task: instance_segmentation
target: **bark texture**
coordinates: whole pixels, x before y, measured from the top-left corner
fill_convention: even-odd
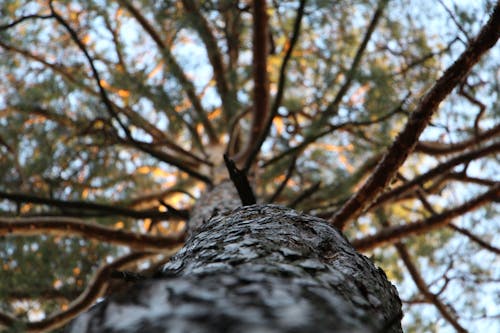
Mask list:
[[[68,332],[324,332],[401,332],[401,303],[395,287],[389,283],[384,272],[364,256],[356,252],[338,230],[332,227],[324,220],[299,213],[290,209],[273,205],[252,205],[217,214],[204,223],[187,241],[185,245],[160,272],[157,278],[139,283],[126,293],[109,298],[78,318]]]

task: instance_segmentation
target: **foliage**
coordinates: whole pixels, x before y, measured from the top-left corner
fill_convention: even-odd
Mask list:
[[[467,48],[498,3],[490,0],[467,5],[442,1],[277,1],[268,3],[268,41],[252,41],[258,20],[249,1],[192,1],[104,0],[32,1],[4,0],[0,12],[0,223],[31,218],[33,228],[23,232],[0,224],[2,269],[0,279],[1,310],[23,319],[38,320],[58,309],[63,311],[84,289],[101,265],[141,248],[127,248],[115,238],[102,239],[95,233],[82,234],[37,228],[37,218],[75,217],[82,223],[93,223],[123,231],[165,237],[178,234],[186,223],[186,214],[204,189],[224,177],[221,153],[227,152],[250,175],[259,201],[280,203],[328,219],[342,207],[352,195],[358,193],[428,91],[447,68]],[[493,264],[498,258],[498,205],[498,153],[499,77],[499,47],[486,54],[438,108],[415,146],[404,147],[410,153],[382,194],[372,198],[363,211],[349,220],[344,232],[355,243],[395,227],[443,219],[434,227],[401,234],[387,242],[374,237],[363,248],[398,286],[406,306],[408,331],[491,327],[495,313],[494,289],[499,271]],[[158,267],[178,243],[173,242],[166,252],[155,249],[156,257],[130,262],[132,271]],[[259,51],[252,46],[267,43],[265,83],[253,71]],[[259,111],[254,101],[271,101]],[[450,209],[468,206],[451,217]],[[260,94],[257,88],[261,83],[268,91]],[[466,206],[480,197],[480,203]]]

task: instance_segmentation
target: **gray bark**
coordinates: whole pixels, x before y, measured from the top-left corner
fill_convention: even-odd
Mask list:
[[[306,332],[401,332],[401,303],[396,289],[387,279],[385,273],[368,259],[354,250],[340,232],[321,219],[302,214],[290,209],[273,205],[253,205],[218,214],[206,221],[164,268],[157,278],[141,282],[126,292],[109,298],[78,318],[69,329],[71,333],[93,332]]]

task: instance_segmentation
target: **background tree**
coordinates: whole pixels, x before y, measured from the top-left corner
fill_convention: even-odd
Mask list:
[[[343,230],[356,248],[370,255],[398,286],[405,306],[407,331],[431,331],[443,327],[459,330],[496,329],[498,272],[493,266],[498,254],[498,185],[499,50],[498,46],[482,57],[499,37],[498,2],[453,3],[442,1],[290,1],[268,2],[267,10],[247,1],[2,1],[0,40],[0,111],[0,225],[2,266],[0,292],[3,323],[15,317],[32,321],[66,307],[89,285],[85,295],[114,290],[107,283],[113,270],[157,270],[182,243],[188,214],[203,191],[224,178],[222,155],[224,151],[251,176],[258,201],[279,203],[329,220]]]

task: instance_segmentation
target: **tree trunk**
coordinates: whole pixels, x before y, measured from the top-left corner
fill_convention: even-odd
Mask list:
[[[401,303],[395,287],[389,283],[384,272],[364,256],[357,253],[339,231],[321,219],[299,213],[290,209],[273,205],[252,205],[229,211],[220,211],[203,223],[180,250],[154,279],[141,282],[126,292],[109,298],[75,320],[68,332],[325,332],[401,332]]]

